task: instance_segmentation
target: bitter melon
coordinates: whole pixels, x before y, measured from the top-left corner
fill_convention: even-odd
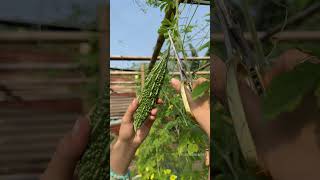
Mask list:
[[[90,125],[91,131],[88,144],[85,151],[82,156],[79,162],[77,167],[79,180],[109,180],[109,164],[107,160],[110,154],[109,147],[110,139],[108,127],[110,122],[109,121],[109,96],[108,85],[105,85],[104,91],[102,95],[98,101],[95,107],[90,116]]]
[[[159,63],[155,65],[147,76],[146,81],[145,79],[145,84],[138,99],[139,105],[134,115],[134,130],[137,131],[143,124],[150,114],[151,109],[153,108],[159,95],[165,76],[167,72],[167,65],[170,53],[170,46],[164,56],[162,56]]]

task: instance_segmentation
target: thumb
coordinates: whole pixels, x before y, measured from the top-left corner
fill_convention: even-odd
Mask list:
[[[171,80],[171,85],[178,93],[180,90],[181,82],[177,79],[173,78]]]
[[[87,118],[80,118],[76,123],[73,128],[72,132],[66,134],[64,138],[62,139],[57,147],[56,151],[47,168],[43,175],[42,174],[41,180],[52,180],[56,179],[63,180],[68,180],[72,179],[76,165],[81,156],[85,149],[88,142],[89,134],[90,130],[89,126],[89,122]]]
[[[124,116],[123,117],[122,122],[124,123],[128,123],[132,122],[133,118],[132,118],[135,112],[138,107],[138,101],[135,97],[132,102],[129,106]]]

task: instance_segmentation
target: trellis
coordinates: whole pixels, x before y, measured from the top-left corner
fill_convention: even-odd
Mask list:
[[[110,57],[110,61],[150,61],[148,69],[150,70],[159,58],[160,51],[163,45],[165,40],[164,36],[160,34],[157,39],[155,47],[151,57],[141,56],[112,56]],[[111,71],[110,75],[112,76],[117,75],[141,75],[141,82],[140,82],[143,86],[144,82],[145,73],[144,69],[144,65],[142,64],[139,72],[137,71]],[[205,5],[210,5],[210,1],[208,0],[200,0],[202,1],[194,0],[189,0],[187,1],[181,0],[180,3],[196,4]],[[209,61],[211,57],[188,57],[184,60],[191,61],[197,61],[202,60]],[[127,100],[125,104],[121,103],[121,107],[119,105],[119,109],[114,109],[114,111],[124,113],[125,111],[122,107],[126,107],[129,105],[130,101]],[[129,82],[125,83],[121,82],[117,83],[118,82],[111,82],[112,86],[113,85],[117,84],[118,85],[122,84],[125,89],[129,83],[131,88],[133,83],[135,82]],[[171,9],[165,13],[164,20],[172,15],[170,14],[174,14],[175,10],[176,9]],[[211,73],[208,71],[199,71],[201,72],[196,72],[196,74],[203,74],[208,75]],[[112,123],[111,127],[117,126],[121,123],[118,120],[117,123]],[[179,72],[173,72],[172,75],[179,75]],[[111,100],[113,98],[111,93]],[[133,86],[134,89],[137,86]],[[131,95],[134,93],[130,93]],[[121,116],[118,117],[121,118]]]

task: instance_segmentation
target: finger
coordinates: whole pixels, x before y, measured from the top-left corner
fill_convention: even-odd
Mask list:
[[[132,102],[129,106],[123,118],[123,122],[122,120],[123,123],[128,123],[133,121],[133,116],[138,106],[138,101],[135,97]]]
[[[150,115],[149,118],[150,120],[154,121],[156,118],[156,116],[154,115]]]
[[[156,115],[158,111],[158,109],[156,107],[154,110],[153,108],[150,112],[151,115],[156,116]]]
[[[193,88],[194,88],[203,83],[207,81],[208,81],[208,80],[202,77],[199,78],[192,83]]]
[[[89,124],[89,120],[86,118],[80,118],[76,123],[73,128],[72,132],[68,133],[60,142],[53,157],[49,163],[47,168],[43,175],[41,176],[41,180],[50,180],[56,179],[67,180],[72,179],[76,165],[87,145],[90,131]]]
[[[172,78],[171,81],[171,85],[175,90],[179,92],[180,90],[181,83],[180,82],[178,79]]]
[[[137,132],[135,137],[133,141],[135,141],[133,142],[139,146],[141,144],[148,134],[152,126],[155,121],[155,116],[149,116],[149,117],[143,125]]]
[[[163,104],[163,100],[159,98],[158,100],[157,98],[157,104]]]
[[[301,63],[305,60],[310,58],[312,56],[311,55],[301,51],[297,49],[289,49],[281,54],[274,62],[271,69],[264,74],[263,79],[265,86],[268,86],[273,78],[283,73],[291,70]]]

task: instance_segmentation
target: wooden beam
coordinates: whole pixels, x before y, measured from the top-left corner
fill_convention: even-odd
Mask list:
[[[69,63],[74,62],[74,55],[73,53],[61,52],[56,52],[48,50],[35,49],[33,46],[33,50],[29,45],[21,48],[15,46],[8,49],[2,48],[5,47],[3,46],[8,47],[7,43],[1,47],[0,48],[0,62],[3,63],[17,63],[24,62],[28,63],[32,62],[39,63]],[[16,45],[20,45],[22,43],[20,43]]]
[[[37,111],[43,111],[45,110],[51,112],[75,112],[82,113],[82,108],[81,103],[82,103],[81,99],[76,98],[78,99],[64,99],[58,100],[60,99],[52,100],[35,100],[31,101],[13,102],[0,102],[0,107],[1,109],[8,108],[17,108],[20,110],[25,109],[29,109],[29,110],[33,109],[37,109]]]
[[[31,62],[29,63],[25,62],[23,63],[0,63],[0,70],[4,71],[17,70],[58,70],[75,70],[79,69],[80,66],[74,63],[35,63]]]
[[[12,42],[16,43],[27,42],[33,42],[44,41],[64,43],[69,42],[77,43],[84,42],[88,42],[89,40],[98,36],[98,33],[94,32],[90,32],[68,31],[2,31],[0,34],[0,43],[5,43]]]
[[[0,79],[0,82],[1,84],[11,86],[20,84],[31,85],[29,84],[37,85],[41,84],[42,85],[46,84],[51,85],[79,85],[88,83],[93,82],[93,79],[87,78],[47,78],[38,79],[32,78],[27,78],[23,79],[15,79],[17,80],[9,79]]]
[[[111,71],[110,74],[113,75],[137,75],[141,74],[140,72],[136,71],[131,72],[129,71]],[[199,71],[194,74],[203,75],[209,75],[210,73],[210,71]],[[171,72],[168,74],[175,75],[180,75],[180,72]],[[187,74],[189,73],[191,72],[187,72]]]
[[[115,61],[125,61],[123,60],[130,61],[149,61],[153,58],[149,56],[112,56],[111,55],[110,60]],[[210,60],[210,57],[206,56],[204,57],[187,57],[186,61],[187,60],[189,61],[198,60]],[[160,58],[161,57],[157,57],[156,60],[159,60]]]
[[[277,33],[272,36],[271,39],[273,39],[281,41],[320,41],[320,31],[282,31],[284,32]],[[224,40],[224,34],[222,33],[213,33],[211,40],[217,42],[223,42]],[[258,32],[258,36],[260,39],[264,37],[268,33],[266,32]],[[244,34],[245,39],[250,40],[251,40],[250,34],[246,32]]]
[[[122,85],[129,84],[136,84],[136,82],[134,81],[114,81],[109,83],[112,85],[117,84],[122,84],[120,85],[124,84]]]

